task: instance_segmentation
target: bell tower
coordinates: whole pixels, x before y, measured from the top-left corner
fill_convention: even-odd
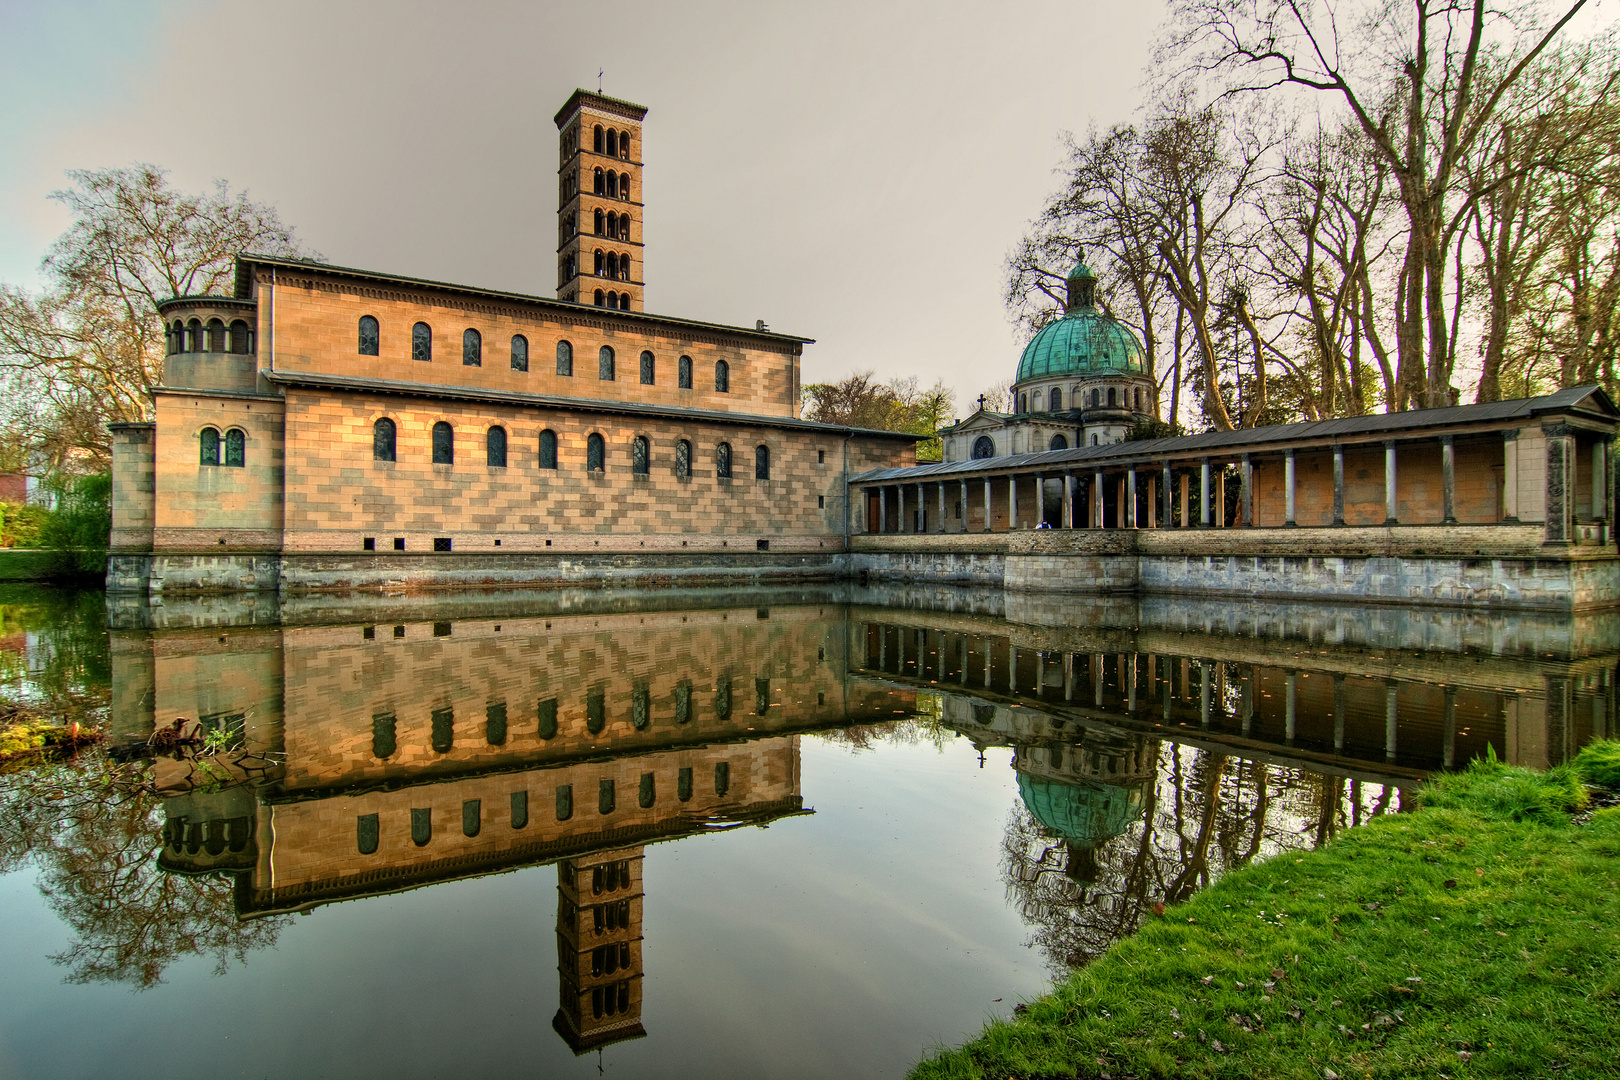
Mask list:
[[[642,106],[577,88],[554,118],[559,132],[558,299],[634,312],[644,310],[643,212],[642,197],[642,122],[647,110]]]

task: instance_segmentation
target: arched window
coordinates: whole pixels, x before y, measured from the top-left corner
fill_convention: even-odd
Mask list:
[[[640,356],[640,383],[644,385],[655,385],[655,357],[650,351],[643,351]]]
[[[972,452],[972,459],[987,459],[995,456],[995,448],[993,440],[988,436],[980,436],[974,441]]]
[[[630,239],[630,227],[631,217],[629,213],[619,215],[619,225],[618,238],[622,241],[628,242]]]
[[[548,740],[556,736],[558,729],[558,702],[557,698],[539,701],[537,710],[538,720],[537,734],[541,740]]]
[[[440,420],[434,424],[432,430],[432,463],[437,464],[453,464],[453,445],[454,441],[453,430],[450,424]]]
[[[1029,410],[1027,393],[1021,393],[1018,397],[1017,413],[1027,413]]]
[[[424,322],[417,322],[412,329],[412,339],[411,354],[413,360],[430,362],[432,358],[432,332],[430,326]]]
[[[184,325],[180,320],[176,320],[167,332],[168,353],[176,354],[185,352]]]
[[[600,307],[604,305],[604,292],[600,289],[596,289],[594,295],[594,305]]]
[[[599,380],[612,382],[615,378],[615,355],[613,349],[608,346],[602,346],[599,351]]]
[[[604,216],[602,209],[596,209],[593,216],[594,220],[594,234],[599,236],[605,235]]]
[[[432,710],[430,718],[430,746],[435,753],[449,753],[453,746],[454,739],[453,732],[454,717],[453,708],[449,706]]]
[[[411,834],[413,843],[419,847],[424,846],[430,842],[432,833],[430,808],[412,808],[411,813]]]
[[[471,838],[477,836],[481,829],[481,800],[466,800],[463,804],[462,812],[463,822],[463,832],[465,836]]]
[[[376,813],[365,815],[357,815],[357,846],[359,854],[368,855],[373,854],[378,850],[380,839],[379,817]]]
[[[187,325],[187,335],[186,352],[204,352],[205,346],[202,324],[199,319],[192,319]]]
[[[486,462],[488,466],[505,468],[507,464],[507,432],[502,426],[492,426],[488,431],[486,437]]]
[[[599,249],[594,252],[594,272],[595,276],[603,276],[605,267],[605,254]]]
[[[1050,392],[1050,411],[1061,411],[1062,407],[1062,391],[1058,388],[1053,388]]]
[[[605,177],[602,169],[600,167],[593,169],[593,193],[600,195],[605,194]]]
[[[577,261],[575,255],[571,254],[567,257],[565,276],[565,280],[570,280],[577,275]]]
[[[677,440],[675,460],[675,475],[680,479],[689,479],[691,475],[691,460],[692,444],[687,440]]]
[[[360,318],[358,325],[358,354],[364,356],[378,356],[380,349],[380,332],[378,320],[374,317],[368,315]]]
[[[545,469],[558,469],[558,443],[556,433],[550,429],[545,429],[539,435],[539,467]]]
[[[691,357],[683,355],[678,359],[678,386],[682,389],[691,389],[693,385],[693,367]]]
[[[714,710],[717,719],[723,722],[729,721],[732,711],[732,685],[730,675],[725,675],[718,679],[715,687]]]
[[[714,771],[714,786],[716,795],[722,797],[726,795],[729,789],[729,763],[725,762],[716,763]]]
[[[1099,407],[1101,399],[1101,389],[1094,388],[1091,392],[1091,404],[1093,408]]]
[[[624,200],[628,201],[631,197],[630,186],[630,178],[626,172],[620,175],[620,197]]]
[[[251,331],[247,323],[242,320],[234,320],[230,327],[230,349],[232,353],[244,354],[250,352]]]
[[[1116,388],[1110,386],[1107,391],[1107,402],[1109,407],[1113,408],[1117,406]]]
[[[571,343],[566,340],[559,340],[556,349],[556,373],[560,376],[572,376],[573,360],[573,351]]]
[[[199,434],[199,460],[201,465],[219,466],[220,462],[220,434],[218,430],[212,427],[204,427]]]
[[[619,280],[630,281],[630,255],[626,253],[620,256],[619,269]]]
[[[610,252],[606,257],[606,276],[612,279],[617,279],[618,275],[618,254]]]
[[[571,819],[573,812],[572,785],[560,785],[556,790],[555,800],[556,804],[556,818],[560,821],[565,821]]]
[[[618,150],[618,136],[615,129],[608,129],[606,133],[605,153],[610,156],[617,156]]]
[[[591,433],[587,440],[587,471],[605,471],[605,442],[602,435],[598,433]]]
[[[1048,447],[1052,450],[1062,450],[1068,448],[1068,444],[1065,436],[1061,434],[1056,434],[1052,438]]]
[[[1142,390],[1138,387],[1133,392],[1133,402],[1135,410],[1139,412],[1142,408]]]
[[[679,769],[677,777],[677,798],[683,802],[689,801],[693,793],[693,770],[689,767]]]
[[[384,417],[374,421],[374,459],[381,461],[396,461],[396,425],[390,418]]]
[[[607,306],[610,308],[618,308],[619,294],[617,291],[609,291],[607,295]]]
[[[237,428],[231,428],[225,433],[224,446],[224,457],[223,464],[228,467],[243,467],[245,463],[245,432]]]
[[[1099,436],[1096,434],[1092,434],[1092,445],[1094,446],[1099,445]]]
[[[715,391],[722,393],[729,393],[729,363],[723,360],[715,362]]]
[[[716,476],[720,478],[732,478],[732,449],[729,443],[721,442],[716,449]]]
[[[381,760],[391,757],[397,749],[397,723],[395,715],[390,711],[373,715],[373,755]]]
[[[612,197],[616,198],[618,195],[618,174],[608,170],[605,177],[606,189],[605,193],[607,197]]]
[[[227,352],[227,347],[225,335],[225,324],[218,318],[212,318],[207,325],[207,352]]]
[[[602,153],[604,148],[604,130],[600,125],[596,125],[593,131],[593,150],[597,153]]]
[[[587,693],[586,710],[586,723],[587,731],[591,734],[598,734],[605,729],[606,720],[605,699],[605,691],[601,689],[595,689]]]
[[[643,436],[637,436],[633,439],[632,448],[632,470],[635,475],[645,476],[650,473],[650,445],[648,439]]]
[[[470,328],[464,331],[463,340],[463,360],[464,366],[481,366],[481,335],[477,330]]]
[[[770,451],[767,445],[762,444],[755,447],[755,480],[770,480]]]
[[[649,772],[641,774],[638,796],[638,805],[644,809],[650,808],[654,805],[656,796],[655,787],[655,775]]]
[[[529,365],[529,343],[524,335],[514,335],[511,340],[511,366],[513,370],[527,372]]]
[[[609,212],[606,216],[606,230],[605,235],[616,238],[618,230],[618,215],[613,212]]]
[[[619,300],[619,306],[622,311],[630,311],[631,295],[627,292],[620,295]]]

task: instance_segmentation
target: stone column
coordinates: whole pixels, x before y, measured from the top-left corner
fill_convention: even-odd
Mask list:
[[[1015,696],[1018,692],[1017,685],[1017,671],[1018,655],[1016,647],[1009,644],[1008,660],[1009,668],[1009,693]]]
[[[1396,444],[1394,440],[1388,440],[1384,442],[1385,454],[1384,482],[1385,490],[1386,516],[1385,525],[1393,525],[1398,523],[1397,512],[1397,476],[1396,472],[1397,458]]]
[[[1285,452],[1285,526],[1296,526],[1296,462],[1295,451],[1291,448]]]
[[[1092,500],[1094,513],[1091,527],[1100,529],[1107,527],[1104,518],[1103,474],[1100,469],[1095,472],[1093,487],[1093,496]]]
[[[1122,529],[1127,527],[1126,486],[1126,479],[1123,474],[1116,480],[1116,511],[1115,526]]]
[[[926,511],[927,509],[926,484],[918,481],[917,488],[917,532],[921,533],[927,531]]]
[[[962,523],[962,531],[965,535],[969,530],[969,490],[967,478],[961,478],[960,482],[960,500]]]
[[[1335,444],[1333,448],[1333,464],[1334,486],[1332,515],[1332,524],[1338,526],[1345,525],[1344,510],[1344,446]]]
[[[887,487],[879,487],[878,491],[879,505],[878,526],[877,533],[885,533],[887,530]]]
[[[1345,675],[1336,674],[1332,676],[1334,691],[1334,704],[1333,708],[1334,724],[1334,751],[1342,751],[1345,743],[1346,706]]]
[[[1174,500],[1173,475],[1170,463],[1166,461],[1162,469],[1163,481],[1163,527],[1167,528],[1174,525]]]
[[[946,486],[944,481],[938,481],[938,488],[939,524],[936,531],[943,534],[947,531],[947,523],[948,519],[945,490]]]
[[[1245,453],[1240,456],[1240,503],[1239,512],[1244,526],[1252,528],[1255,524],[1255,504],[1253,478],[1253,465],[1249,454]]]
[[[1216,521],[1217,527],[1225,528],[1227,524],[1226,504],[1225,464],[1223,461],[1218,472],[1215,497]]]
[[[1573,541],[1573,486],[1574,476],[1572,444],[1573,429],[1568,424],[1543,424],[1547,444],[1545,544],[1567,544]]]
[[[993,531],[992,504],[992,482],[988,474],[984,479],[984,532],[988,533]]]
[[[1101,654],[1094,654],[1092,660],[1092,667],[1091,672],[1094,691],[1094,707],[1099,709],[1103,707],[1104,686],[1103,669],[1103,658]]]
[[[1074,697],[1074,655],[1070,653],[1063,653],[1064,669],[1064,701],[1072,701]]]
[[[1016,476],[1009,474],[1008,478],[1009,500],[1009,531],[1017,530],[1017,495]]]
[[[1126,528],[1134,529],[1138,528],[1137,512],[1137,501],[1136,470],[1133,465],[1127,470],[1126,485],[1126,496],[1128,508],[1128,514],[1126,520]]]
[[[1201,725],[1207,728],[1209,725],[1211,709],[1211,691],[1209,662],[1204,660],[1199,660],[1201,711]]]
[[[1211,526],[1210,486],[1210,464],[1208,458],[1203,458],[1200,465],[1200,526],[1207,528]]]
[[[1191,523],[1190,516],[1190,474],[1184,471],[1181,475],[1180,482],[1180,527],[1190,527]]]
[[[1073,490],[1074,478],[1072,473],[1066,471],[1063,475],[1062,520],[1064,528],[1071,529],[1075,528],[1074,515],[1074,494]]]
[[[1033,517],[1032,528],[1038,528],[1044,521],[1044,475],[1038,471],[1034,477],[1035,506]]]
[[[879,623],[878,632],[878,670],[886,672],[886,647],[888,632],[888,626]]]
[[[1158,479],[1153,473],[1149,472],[1147,478],[1147,496],[1144,502],[1147,514],[1147,522],[1146,527],[1150,529],[1156,528],[1157,524],[1158,502],[1157,487]]]
[[[1138,654],[1132,653],[1127,657],[1122,657],[1121,672],[1127,677],[1128,686],[1127,710],[1129,714],[1134,714],[1138,708],[1136,699],[1138,678],[1137,660]]]
[[[905,485],[897,485],[895,489],[897,501],[897,524],[896,533],[906,533]]]
[[[1442,524],[1458,524],[1455,512],[1455,470],[1454,437],[1448,433],[1440,437],[1442,457],[1442,505],[1443,513]]]
[[[1608,515],[1608,500],[1606,459],[1607,455],[1607,444],[1605,440],[1599,439],[1592,444],[1592,491],[1591,498],[1592,518],[1597,521],[1607,520]]]
[[[1519,464],[1518,429],[1510,429],[1502,431],[1503,443],[1503,523],[1518,523],[1519,495]]]
[[[1393,680],[1386,680],[1386,692],[1385,715],[1386,722],[1385,745],[1385,754],[1386,760],[1394,760],[1396,756],[1397,724],[1397,683]]]

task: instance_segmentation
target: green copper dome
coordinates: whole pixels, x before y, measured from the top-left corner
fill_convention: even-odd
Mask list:
[[[1083,846],[1091,846],[1122,834],[1141,812],[1141,794],[1135,789],[1084,781],[1064,783],[1036,778],[1019,772],[1017,776],[1021,798],[1028,810],[1042,826],[1054,833]]]
[[[1065,314],[1042,329],[1023,351],[1014,382],[1020,383],[1050,377],[1087,376],[1143,373],[1144,349],[1133,332],[1095,307],[1096,276],[1083,264],[1078,264],[1067,276],[1069,299]]]

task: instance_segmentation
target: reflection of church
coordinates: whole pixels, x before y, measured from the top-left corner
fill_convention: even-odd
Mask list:
[[[556,864],[559,1006],[553,1026],[577,1053],[640,1034],[644,848],[649,844],[802,814],[798,733],[893,718],[893,698],[848,685],[842,636],[816,609],[746,608],[320,626],[113,632],[114,733],[124,752],[142,756],[158,719],[227,729],[232,750],[217,757],[240,782],[216,791],[186,758],[158,758],[154,777],[167,797],[159,864],[170,873],[233,875],[239,918],[257,918],[532,865]]]

